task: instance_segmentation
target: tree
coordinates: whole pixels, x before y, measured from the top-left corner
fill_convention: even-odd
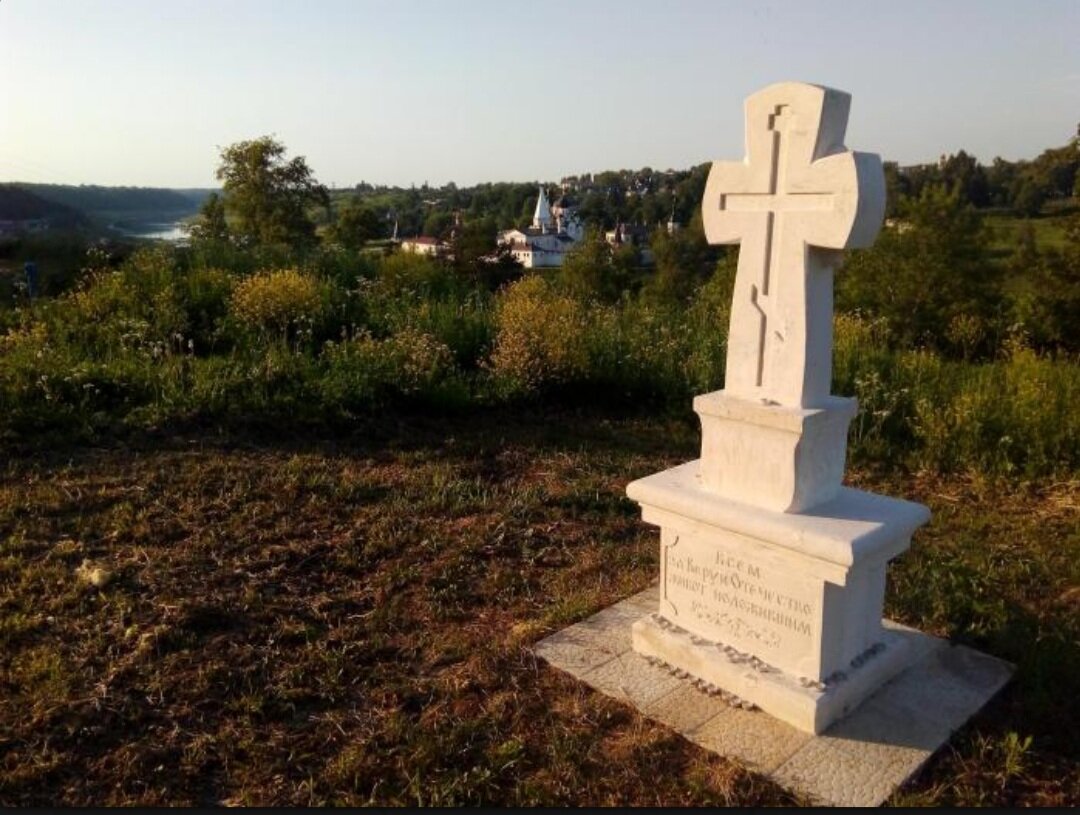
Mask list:
[[[1019,168],[1017,163],[1007,161],[999,156],[994,158],[991,164],[986,170],[987,184],[990,204],[999,207],[1012,206],[1016,189],[1016,181]]]
[[[431,211],[424,220],[423,227],[423,234],[441,239],[446,235],[453,223],[453,214],[441,211]]]
[[[202,205],[199,215],[193,224],[187,229],[192,240],[198,242],[227,242],[230,236],[226,220],[225,204],[217,193],[211,193]]]
[[[1013,200],[1013,209],[1017,214],[1029,217],[1038,216],[1046,199],[1046,192],[1042,185],[1033,177],[1027,177],[1018,182]]]
[[[598,299],[608,301],[617,300],[627,283],[624,274],[624,266],[613,263],[613,251],[602,232],[591,227],[582,239],[567,255],[559,271],[558,281],[566,291],[578,299]]]
[[[478,220],[468,220],[451,230],[451,251],[455,268],[461,275],[470,276],[474,271],[475,264],[495,250],[496,227],[492,219],[486,218]]]
[[[299,156],[286,161],[284,145],[268,135],[257,139],[239,142],[223,149],[216,177],[222,181],[225,207],[233,219],[236,233],[243,241],[258,244],[283,244],[305,246],[315,242],[315,224],[308,214],[308,207],[329,204],[328,190],[316,181],[304,158]]]
[[[974,157],[961,150],[957,153],[943,158],[940,165],[942,179],[948,188],[957,190],[962,201],[977,207],[982,207],[989,203],[989,190],[985,170]]]
[[[1014,319],[1023,326],[1031,342],[1037,347],[1045,349],[1060,348],[1070,352],[1080,349],[1080,333],[1076,331],[1077,317],[1080,313],[1080,215],[1073,215],[1066,223],[1065,243],[1061,250],[1052,249],[1041,252],[1036,247],[1033,228],[1028,224],[1022,233],[1020,243],[1008,263],[1010,273],[1015,280],[1025,285],[1018,286],[1013,298],[1012,306]]]
[[[352,250],[359,250],[369,241],[382,237],[382,221],[377,213],[363,204],[358,196],[354,196],[343,208],[335,222],[328,231],[328,238],[332,241]]]
[[[496,229],[494,219],[488,218],[475,221],[466,221],[452,232],[451,249],[454,268],[457,274],[477,286],[493,290],[520,277],[524,269],[513,256],[508,245],[496,245]]]
[[[909,200],[902,211],[905,229],[883,229],[872,248],[850,252],[836,277],[837,308],[844,311],[861,311],[885,321],[893,338],[903,346],[926,342],[945,348],[952,344],[946,333],[957,318],[976,319],[983,328],[992,322],[999,299],[1000,270],[988,257],[982,223],[977,211],[961,200],[959,190],[929,185],[917,199]]]
[[[650,244],[654,255],[656,271],[643,292],[649,300],[672,304],[685,302],[702,283],[713,273],[716,252],[711,252],[704,235],[700,212],[696,212],[686,228],[670,236],[661,227],[654,231]]]
[[[1080,139],[1075,138],[1062,147],[1047,149],[1031,162],[1031,173],[1046,193],[1048,198],[1065,198],[1073,193],[1080,166]]]
[[[886,188],[886,218],[894,218],[898,214],[903,200],[907,196],[909,188],[906,176],[902,174],[897,162],[884,162],[883,166]]]

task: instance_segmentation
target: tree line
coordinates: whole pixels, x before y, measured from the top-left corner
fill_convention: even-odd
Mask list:
[[[1080,125],[1076,135],[1065,145],[1045,150],[1033,160],[1008,161],[998,156],[988,165],[983,165],[964,150],[943,157],[936,163],[900,167],[894,162],[886,162],[885,167],[890,215],[895,216],[899,214],[906,199],[918,198],[928,187],[938,186],[957,193],[960,201],[979,209],[1000,208],[1024,216],[1037,216],[1048,202],[1080,196]]]

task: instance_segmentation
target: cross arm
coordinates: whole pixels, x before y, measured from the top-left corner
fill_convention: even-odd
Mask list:
[[[734,190],[754,190],[766,194],[769,190],[769,177],[745,161],[714,161],[707,179],[702,202],[703,227],[708,242],[712,244],[727,244],[739,242],[754,222],[752,213],[727,211],[721,208],[722,197]]]
[[[881,226],[885,209],[885,182],[882,164],[879,155],[854,151],[848,151],[821,158],[811,163],[805,172],[789,179],[789,190],[796,193],[827,189],[834,192],[832,212],[826,217],[804,217],[801,231],[807,244],[830,249],[858,248],[871,245]]]

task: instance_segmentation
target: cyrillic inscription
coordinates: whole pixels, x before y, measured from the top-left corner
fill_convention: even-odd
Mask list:
[[[801,650],[811,645],[816,624],[817,608],[809,587],[789,575],[771,574],[768,567],[730,553],[703,546],[691,538],[683,537],[665,548],[665,593],[675,617],[692,630],[726,643],[753,648]]]

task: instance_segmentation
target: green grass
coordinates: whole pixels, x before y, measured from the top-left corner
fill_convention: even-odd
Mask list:
[[[437,418],[417,416],[363,420],[349,435],[164,432],[7,458],[0,473],[0,802],[7,805],[218,804],[754,805],[799,803],[766,779],[706,751],[534,659],[528,647],[547,634],[647,586],[657,573],[657,537],[622,491],[629,480],[696,456],[697,430],[693,423],[601,412],[522,410]],[[929,503],[935,518],[890,570],[887,613],[900,621],[965,642],[1018,664],[1015,681],[892,801],[915,804],[1067,805],[1080,799],[1075,678],[1080,666],[1080,485],[1069,480],[1000,485],[976,478],[858,469],[851,476],[856,485]],[[108,578],[96,589],[83,577],[95,566]]]
[[[1022,232],[1029,223],[1034,231],[1036,246],[1040,251],[1053,250],[1060,251],[1066,247],[1066,223],[1070,214],[1076,211],[1074,207],[1065,210],[1049,209],[1040,215],[1029,218],[1006,213],[990,212],[985,215],[986,226],[991,230],[989,248],[994,256],[1007,257],[1019,243]]]

